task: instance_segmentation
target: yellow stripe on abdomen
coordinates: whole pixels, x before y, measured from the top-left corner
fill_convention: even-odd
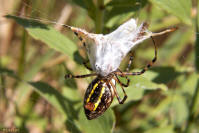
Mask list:
[[[89,102],[91,97],[98,85],[98,83],[96,83],[93,88],[90,94],[89,95],[89,96],[86,101],[88,103]]]
[[[97,102],[93,105],[95,106],[93,110],[94,111],[95,111],[101,101],[102,96],[105,91],[105,87],[102,87],[100,94],[100,97],[99,95]]]

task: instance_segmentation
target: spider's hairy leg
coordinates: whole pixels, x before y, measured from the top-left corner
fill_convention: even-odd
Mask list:
[[[116,77],[119,84],[124,87],[128,87],[130,83],[130,80],[127,76],[123,75],[118,75],[118,73],[117,72],[121,73],[123,72],[119,69],[118,68],[116,72],[114,72],[115,77]],[[127,81],[126,84],[122,83],[119,79],[118,76],[123,77],[125,77]]]
[[[127,68],[126,67],[126,72],[128,72],[131,66],[133,59],[133,54],[131,50],[130,52],[130,56]]]
[[[115,94],[119,103],[119,104],[123,104],[127,98],[127,95],[122,85],[120,84],[121,87],[123,91],[124,95],[123,99],[121,101],[121,98],[120,98],[115,86],[115,84],[114,86],[111,80],[110,83],[113,88]],[[117,81],[115,82],[121,83],[116,77],[115,79],[115,75],[113,78]]]
[[[126,72],[129,72],[133,59],[133,54],[131,50],[130,52],[130,56],[127,68],[126,67]],[[121,76],[124,77],[125,77],[127,81],[127,83],[125,84],[121,82],[121,85],[125,87],[128,87],[130,83],[130,79],[126,76]],[[118,69],[121,73],[122,71]],[[118,78],[117,75],[116,77]],[[118,80],[120,81],[119,78]]]
[[[162,35],[167,33],[172,32],[178,29],[178,27],[171,27],[173,28],[169,28],[163,31],[156,33],[152,33],[151,37],[152,35],[152,37]]]
[[[130,72],[132,73],[126,72],[116,72],[117,75],[122,76],[135,75],[140,75],[144,73],[146,71],[156,62],[157,58],[157,48],[154,40],[152,36],[151,37],[151,38],[153,42],[155,49],[155,56],[152,60],[152,61],[147,64],[146,67],[144,67],[141,71],[137,72]]]
[[[73,27],[72,26],[64,25],[64,27],[69,28],[72,32],[73,30],[73,32],[79,39],[85,48],[86,48],[86,43],[85,38],[88,37],[89,37],[89,33],[86,31],[82,29]],[[87,65],[89,61],[87,60],[85,61],[83,61],[84,66],[89,70],[92,71],[92,68]]]
[[[126,75],[125,77],[127,81],[126,84],[122,83],[119,79],[117,75],[114,76],[116,77],[119,84],[124,87],[128,87],[130,82],[130,80]]]
[[[72,78],[85,78],[93,76],[97,76],[99,74],[93,73],[89,74],[83,75],[77,75],[67,74],[65,75],[65,79]]]
[[[130,79],[126,76],[121,74],[118,75],[118,71],[120,73],[124,73],[119,69],[118,68],[116,72],[114,72],[115,77],[118,79],[118,80],[121,85],[125,87],[128,87],[130,83]],[[126,84],[122,83],[119,79],[118,76],[123,77],[125,77],[127,81]]]
[[[86,47],[86,43],[84,38],[87,37],[89,37],[89,33],[86,31],[82,29],[70,26],[66,25],[62,25],[65,27],[71,30],[72,32],[73,30],[73,32],[79,39],[83,45],[85,47]]]

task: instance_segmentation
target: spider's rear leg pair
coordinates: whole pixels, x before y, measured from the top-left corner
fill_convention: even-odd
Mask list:
[[[130,79],[126,76],[121,75],[121,77],[125,77],[127,81],[126,84],[125,84],[119,80],[118,76],[116,75],[118,74],[113,74],[115,75],[114,80],[115,78],[115,82],[116,80],[118,84],[119,83],[121,87],[124,94],[124,96],[122,100],[121,99],[118,94],[116,90],[116,88],[117,87],[113,86],[116,96],[118,100],[119,104],[123,104],[127,98],[127,95],[123,87],[128,87],[130,82]],[[128,72],[132,63],[133,59],[133,57],[132,52],[129,53],[131,54],[130,57],[127,68],[126,69],[127,73]],[[122,73],[122,71],[120,69],[116,70]]]

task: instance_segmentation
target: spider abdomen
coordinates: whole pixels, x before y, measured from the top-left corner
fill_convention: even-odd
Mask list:
[[[100,78],[96,78],[96,79],[92,81],[90,85],[88,87],[85,94],[84,101],[84,108],[86,116],[89,120],[96,118],[104,113],[108,108],[112,102],[112,101],[114,97],[114,92],[111,85],[110,86],[109,82]],[[115,82],[114,83],[115,85]]]

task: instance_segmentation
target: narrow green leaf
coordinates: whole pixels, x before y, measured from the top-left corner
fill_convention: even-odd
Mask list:
[[[79,101],[75,102],[70,100],[62,95],[54,88],[47,84],[43,82],[27,82],[32,86],[33,86],[35,91],[37,92],[43,97],[56,108],[56,109],[65,114],[70,118],[76,118],[77,116],[76,112],[73,107],[73,104],[79,103],[77,102]]]
[[[61,94],[54,88],[47,84],[43,82],[28,82],[34,89],[37,92],[43,97],[50,103],[58,110],[62,113],[63,113],[63,116],[66,120],[66,125],[68,129],[68,130],[72,130],[74,133],[78,133],[80,132],[78,128],[75,123],[75,120],[77,120],[78,114],[79,111],[73,107],[80,102],[78,101],[80,100],[73,101],[66,97],[65,97]]]
[[[0,73],[1,75],[5,75],[9,76],[18,80],[20,80],[20,79],[13,70],[8,69],[4,68],[0,68]]]
[[[190,25],[191,23],[191,16],[190,18],[191,12],[191,0],[150,0],[151,2],[159,7],[176,16],[182,21],[185,23]]]
[[[77,50],[77,46],[71,41],[63,35],[51,27],[47,25],[46,25],[34,20],[22,18],[15,16],[10,15],[6,15],[7,18],[13,19],[19,24],[25,28],[31,36],[38,40],[40,40],[45,43],[50,47],[58,51],[68,55],[68,56],[72,58],[73,57],[73,53]]]

